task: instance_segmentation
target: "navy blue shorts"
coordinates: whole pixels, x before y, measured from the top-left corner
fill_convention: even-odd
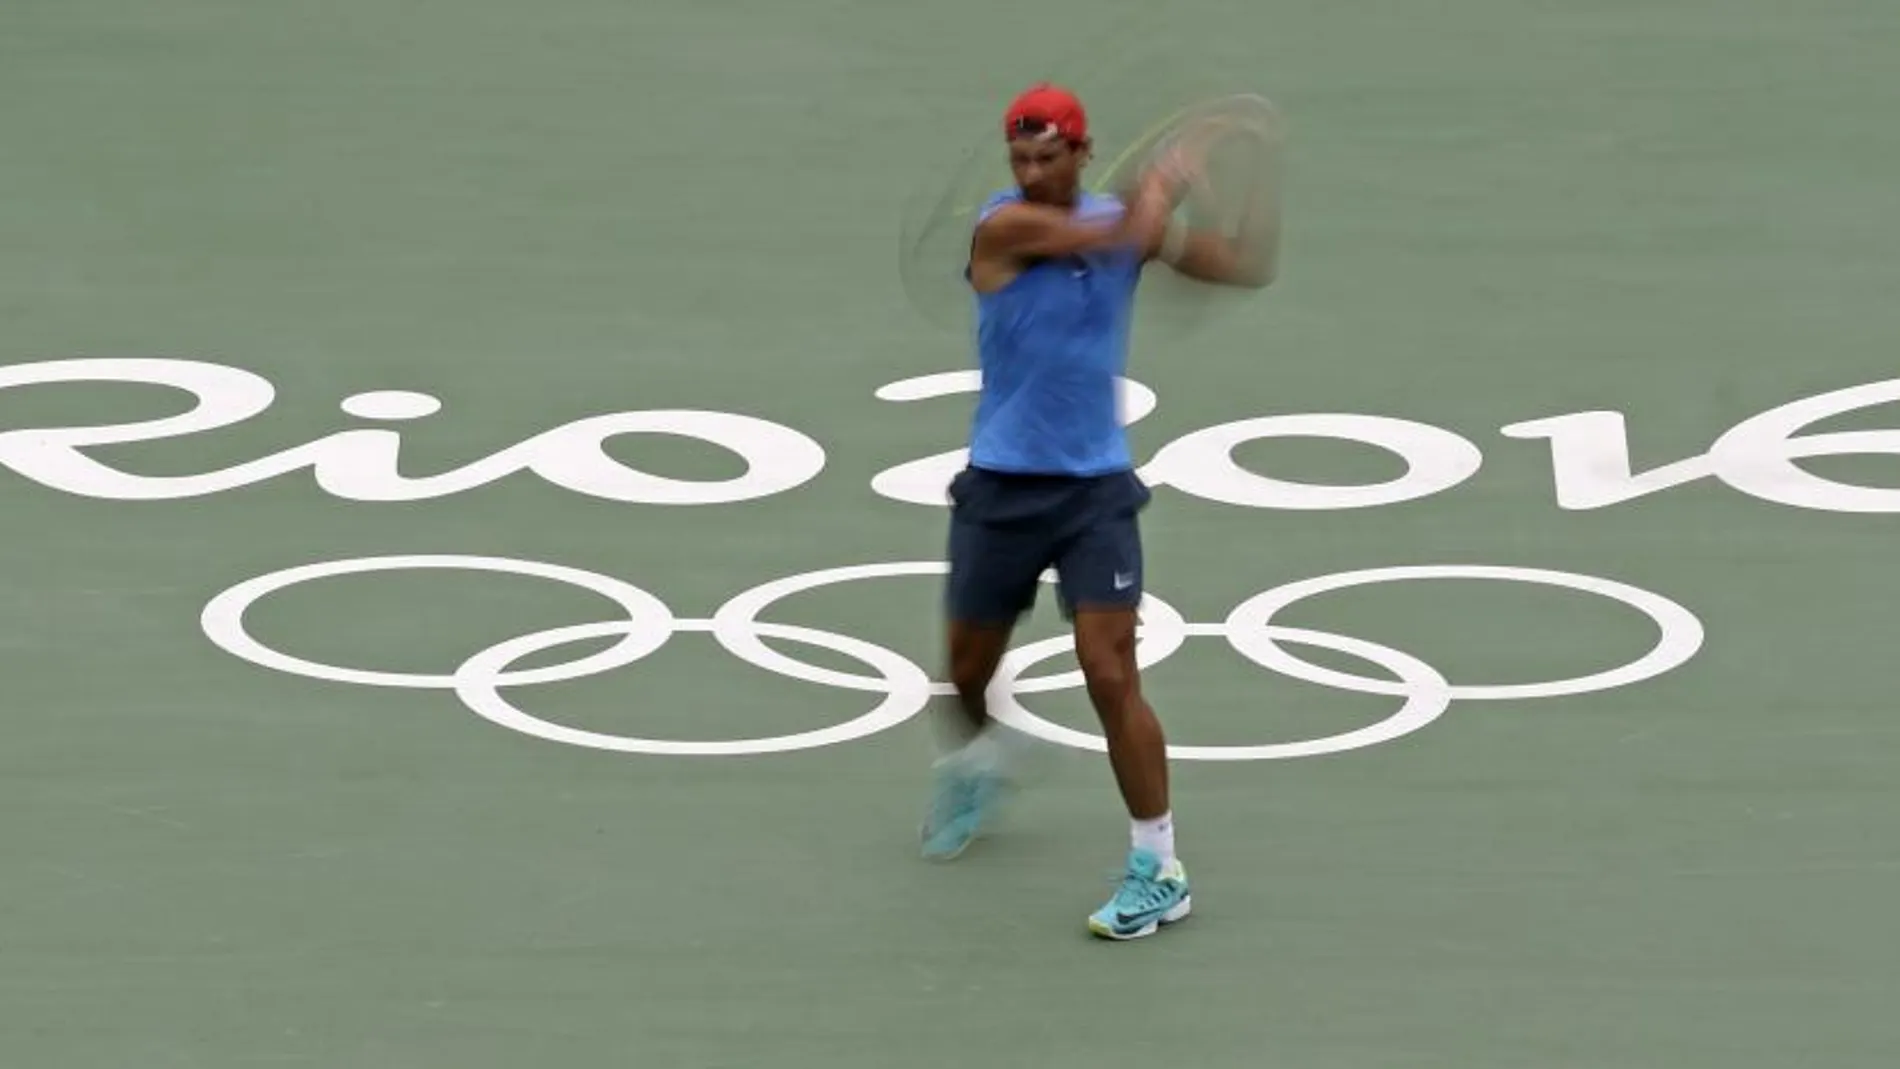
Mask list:
[[[1077,607],[1134,607],[1143,590],[1143,560],[1138,518],[1152,494],[1132,470],[1094,477],[1013,474],[968,467],[952,480],[946,607],[951,619],[976,624],[1011,624],[1033,607],[1041,572],[1056,570],[1060,610],[1068,618]]]

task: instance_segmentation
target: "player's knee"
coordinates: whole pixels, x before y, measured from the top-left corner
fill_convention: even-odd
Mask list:
[[[1099,715],[1105,718],[1119,715],[1136,694],[1137,678],[1131,657],[1116,648],[1082,650],[1078,658],[1088,694]]]
[[[966,701],[976,700],[983,696],[997,668],[1000,656],[984,644],[972,642],[954,644],[951,652],[949,668],[950,682],[960,698]]]
[[[951,682],[959,697],[967,701],[979,698],[984,694],[992,674],[986,667],[973,659],[966,658],[953,662],[950,673]]]

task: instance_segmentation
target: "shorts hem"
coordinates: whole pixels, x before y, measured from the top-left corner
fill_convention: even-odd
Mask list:
[[[1014,467],[972,460],[968,466],[982,472],[1002,475],[1059,478],[1091,479],[1122,474],[1133,474],[1136,466],[1130,464],[1119,464],[1101,468],[1067,469],[1060,470],[1035,467]]]

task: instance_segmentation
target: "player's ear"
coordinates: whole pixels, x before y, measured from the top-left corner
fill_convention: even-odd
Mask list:
[[[1084,166],[1092,159],[1092,139],[1085,138],[1075,144],[1075,150],[1078,155],[1078,166]]]

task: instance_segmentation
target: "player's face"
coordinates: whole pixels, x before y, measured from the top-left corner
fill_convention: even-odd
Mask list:
[[[1080,184],[1080,174],[1088,152],[1088,144],[1073,145],[1063,140],[1045,141],[1019,137],[1009,142],[1010,162],[1014,178],[1028,200],[1040,203],[1068,203],[1073,201]]]

